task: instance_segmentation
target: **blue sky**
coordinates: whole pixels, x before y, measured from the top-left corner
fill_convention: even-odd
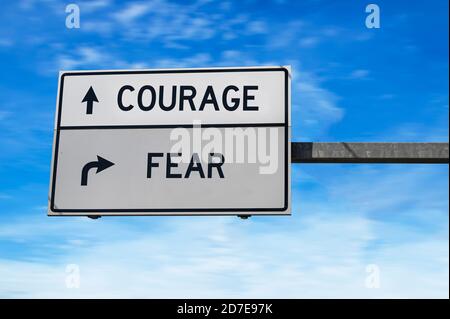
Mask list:
[[[98,220],[83,218],[48,218],[46,212],[58,70],[271,65],[291,65],[293,70],[292,89],[292,141],[448,141],[448,1],[373,1],[381,8],[381,29],[367,29],[365,7],[370,1],[163,1],[116,1],[110,0],[76,1],[81,11],[81,29],[67,29],[65,7],[69,2],[52,0],[40,1],[25,0],[2,4],[0,42],[0,297],[199,297],[241,297],[308,298],[449,297],[449,264],[448,165],[293,165],[292,178],[293,217],[255,217],[244,221],[234,217],[184,217],[102,218]],[[66,288],[67,264],[77,264],[80,271],[80,288]],[[366,288],[367,267],[374,264],[379,268],[380,288]]]

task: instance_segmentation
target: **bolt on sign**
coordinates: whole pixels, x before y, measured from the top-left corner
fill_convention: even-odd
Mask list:
[[[274,67],[103,71],[69,71],[60,73],[59,79],[49,200],[49,215],[281,215],[290,214],[290,67]]]

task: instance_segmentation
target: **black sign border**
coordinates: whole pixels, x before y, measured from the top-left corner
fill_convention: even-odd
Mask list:
[[[58,106],[58,113],[54,151],[53,165],[51,183],[50,209],[53,214],[49,214],[49,216],[84,216],[89,215],[102,216],[147,216],[210,216],[251,215],[284,215],[282,214],[271,214],[262,212],[282,212],[287,210],[289,206],[289,130],[289,70],[284,67],[280,67],[272,68],[269,67],[265,68],[239,68],[217,69],[191,69],[169,70],[139,70],[117,71],[89,71],[65,72],[61,74],[60,79]],[[285,91],[284,95],[285,103],[285,112],[284,123],[261,123],[235,124],[210,124],[201,126],[220,127],[258,127],[277,126],[284,127],[284,133],[285,171],[284,178],[284,206],[276,208],[180,208],[171,209],[169,208],[151,209],[85,209],[63,209],[55,207],[55,194],[60,132],[63,129],[86,129],[139,128],[162,128],[185,127],[191,127],[194,125],[152,125],[96,126],[82,127],[76,126],[70,127],[61,127],[62,101],[63,97],[64,79],[67,76],[106,75],[131,74],[154,74],[207,73],[242,72],[269,72],[271,71],[284,72]],[[213,212],[218,214],[200,214],[204,212]],[[195,212],[197,214],[187,214]]]

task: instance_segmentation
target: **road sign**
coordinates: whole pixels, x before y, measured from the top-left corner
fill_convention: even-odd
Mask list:
[[[49,200],[49,215],[233,215],[290,214],[290,67],[234,68],[106,71],[78,71],[60,72]]]

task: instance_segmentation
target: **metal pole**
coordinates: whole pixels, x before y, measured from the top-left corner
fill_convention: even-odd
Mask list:
[[[449,164],[449,143],[368,143],[362,142],[358,143],[336,142],[332,143],[314,142],[291,142],[291,155],[292,163],[378,163],[427,164]]]

